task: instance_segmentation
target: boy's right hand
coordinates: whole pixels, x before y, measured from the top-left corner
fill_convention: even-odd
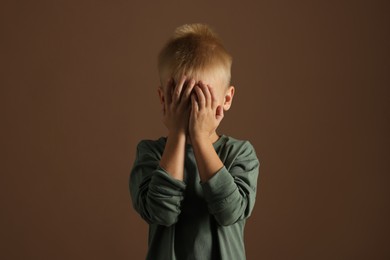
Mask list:
[[[189,79],[188,80],[186,76],[182,76],[177,85],[171,77],[165,88],[164,93],[165,98],[163,112],[163,124],[167,127],[169,132],[173,133],[186,135],[188,130],[189,115],[191,108],[191,103],[190,96],[195,83],[195,79]]]

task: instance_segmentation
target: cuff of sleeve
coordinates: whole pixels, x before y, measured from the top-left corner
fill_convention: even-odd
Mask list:
[[[186,183],[183,181],[174,178],[164,169],[159,165],[158,165],[156,169],[155,174],[152,176],[150,185],[158,189],[161,189],[161,192],[168,193],[172,193],[180,192],[184,191],[186,187]]]
[[[202,188],[204,193],[204,197],[208,203],[212,204],[216,202],[220,201],[226,198],[234,192],[237,187],[234,181],[233,177],[228,171],[224,165],[222,168],[215,173],[215,175],[205,182],[199,182]]]

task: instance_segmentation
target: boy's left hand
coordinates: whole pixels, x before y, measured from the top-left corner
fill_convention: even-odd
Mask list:
[[[196,138],[209,138],[218,126],[224,116],[223,111],[223,107],[217,104],[217,99],[215,95],[214,89],[208,85],[207,85],[202,82],[200,82],[194,86],[193,90],[196,91],[191,94],[191,109],[189,121],[189,134],[192,141]]]

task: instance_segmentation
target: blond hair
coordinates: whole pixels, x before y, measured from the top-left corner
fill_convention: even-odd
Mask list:
[[[163,84],[163,80],[167,77],[173,76],[177,80],[184,74],[199,80],[205,74],[210,75],[217,80],[221,80],[226,88],[230,85],[231,75],[232,56],[225,49],[219,37],[208,25],[197,23],[195,24],[186,24],[176,28],[172,36],[161,50],[158,56],[158,67],[161,84]]]

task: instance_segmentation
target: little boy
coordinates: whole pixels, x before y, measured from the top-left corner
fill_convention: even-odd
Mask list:
[[[182,25],[176,29],[173,36],[166,44],[159,54],[158,63],[161,84],[158,88],[158,93],[162,107],[163,121],[168,130],[168,135],[155,140],[141,140],[137,146],[135,161],[130,174],[129,185],[133,207],[149,225],[148,251],[145,259],[160,260],[184,260],[193,259],[200,260],[221,259],[246,260],[244,241],[244,226],[254,207],[260,164],[253,146],[249,141],[241,140],[215,132],[225,113],[231,106],[235,88],[230,85],[230,74],[232,59],[223,46],[219,38],[207,25],[201,24]]]

